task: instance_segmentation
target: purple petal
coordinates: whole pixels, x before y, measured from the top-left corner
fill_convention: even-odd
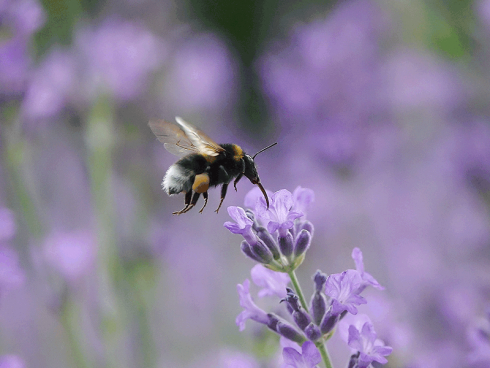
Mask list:
[[[364,271],[363,257],[362,253],[360,249],[356,247],[356,248],[353,249],[352,253],[352,257],[356,265],[356,269],[361,273],[365,272]]]
[[[348,329],[348,340],[347,342],[350,347],[358,351],[362,351],[362,345],[361,336],[359,330],[357,330],[355,326],[351,325],[350,325]]]
[[[236,319],[236,323],[241,331],[245,328],[245,320],[250,319],[263,324],[267,324],[269,322],[269,318],[265,312],[256,305],[253,301],[249,291],[250,282],[247,278],[243,284],[237,284],[237,290],[239,295],[240,305],[244,310],[238,315]]]
[[[242,229],[246,227],[247,225],[252,226],[253,222],[250,218],[248,218],[243,208],[234,206],[229,206],[227,210],[231,218],[237,222],[237,223]]]
[[[227,221],[227,222],[224,223],[224,227],[228,229],[231,232],[235,234],[242,234],[244,231],[244,229],[242,228],[237,224],[236,223]]]
[[[244,206],[253,210],[255,210],[258,205],[258,200],[259,202],[260,198],[264,199],[263,195],[261,191],[258,187],[255,187],[247,193],[244,199]],[[273,197],[273,192],[266,190],[266,192],[269,198]]]
[[[310,341],[306,341],[302,346],[302,352],[303,358],[307,368],[313,368],[318,364],[321,362],[321,357],[320,353],[315,345]]]
[[[287,368],[306,368],[301,354],[294,349],[292,348],[287,347],[283,349],[283,358]]]

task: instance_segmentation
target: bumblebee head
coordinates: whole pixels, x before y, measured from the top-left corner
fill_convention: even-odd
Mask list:
[[[263,194],[267,205],[267,210],[269,207],[269,200],[266,192],[261,183],[254,160],[257,155],[258,154],[273,146],[277,144],[277,142],[259,151],[252,157],[249,155],[245,154],[243,158],[245,162],[245,170],[244,174],[251,182],[253,184],[258,186]]]

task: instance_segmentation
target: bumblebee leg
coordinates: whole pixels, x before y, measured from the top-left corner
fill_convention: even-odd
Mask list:
[[[185,206],[182,210],[173,212],[172,214],[177,215],[179,215],[188,211],[191,208],[187,208],[191,205],[190,204],[192,196],[192,191],[190,191],[185,194]]]
[[[236,192],[237,191],[237,187],[236,186],[240,179],[241,179],[245,172],[245,162],[243,158],[240,159],[240,160],[242,168],[241,172],[236,178],[234,182],[234,187]]]
[[[237,179],[235,179],[233,184],[234,184],[235,191],[237,191],[237,187],[236,186],[239,181],[243,176],[243,173],[241,173],[235,178]]]
[[[214,211],[217,213],[218,213],[221,206],[225,198],[227,190],[228,184],[229,183],[226,183],[222,185],[221,192],[221,199],[218,208]]]
[[[207,192],[203,192],[204,203],[202,207],[199,211],[199,213],[202,213],[204,208],[206,207],[208,200],[208,194]]]

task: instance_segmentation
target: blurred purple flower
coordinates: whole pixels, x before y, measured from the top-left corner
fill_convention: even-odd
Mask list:
[[[363,257],[360,249],[356,247],[356,248],[353,249],[352,253],[352,257],[356,265],[356,269],[359,273],[363,281],[364,286],[363,284],[361,287],[362,289],[369,285],[381,290],[384,290],[384,287],[380,285],[374,277],[368,273],[364,271]]]
[[[5,241],[12,239],[16,232],[17,227],[16,224],[13,211],[5,207],[0,207],[0,242]]]
[[[449,67],[445,66],[443,62],[428,54],[426,55],[410,49],[401,49],[395,51],[389,58],[384,68],[384,75],[387,85],[387,89],[386,100],[399,112],[403,113],[422,108],[436,109],[445,112],[453,111],[454,107],[458,106],[462,99],[465,89],[461,82],[458,80],[457,73]]]
[[[238,315],[236,319],[236,323],[240,331],[243,331],[245,328],[245,323],[247,319],[251,319],[255,321],[263,324],[267,324],[269,322],[269,318],[266,312],[259,308],[253,301],[249,291],[250,282],[247,278],[243,284],[238,284],[237,289],[239,296],[240,302],[240,306],[245,309]]]
[[[274,233],[277,229],[280,237],[285,237],[289,229],[293,228],[294,220],[304,215],[302,213],[292,210],[293,206],[293,199],[292,194],[287,190],[283,189],[274,193],[270,198],[270,205],[268,210],[265,201],[262,197],[257,204],[256,211],[257,217],[265,223],[267,228],[270,233]]]
[[[84,89],[85,97],[89,102],[100,93],[108,92],[118,100],[125,101],[133,99],[139,95],[145,88],[149,73],[159,66],[162,56],[162,46],[158,39],[142,25],[137,23],[114,18],[108,18],[97,28],[82,27],[76,34],[75,46],[81,57],[80,67],[84,68],[81,82]]]
[[[247,216],[244,210],[240,207],[232,206],[228,206],[228,213],[236,223],[228,221],[224,223],[224,227],[225,227],[231,232],[235,234],[241,234],[250,245],[257,243],[257,239],[255,235],[252,230],[253,221],[249,218]]]
[[[378,40],[386,27],[383,15],[375,2],[366,0],[355,1],[342,2],[328,16],[326,20],[319,20],[303,26],[296,27],[289,40],[289,44],[281,49],[272,51],[265,55],[259,65],[265,91],[271,100],[279,120],[293,134],[301,134],[308,144],[336,164],[350,163],[364,152],[366,143],[375,121],[379,121],[385,104],[381,97],[382,83],[381,72],[378,68],[379,62]],[[296,124],[299,120],[306,124]]]
[[[88,232],[84,231],[79,231],[75,232],[55,232],[44,241],[44,254],[47,262],[63,276],[67,281],[71,282],[76,281],[91,271],[95,264],[96,249],[92,235]]]
[[[314,344],[314,343],[307,341],[302,345],[302,351],[301,355],[298,351],[291,347],[287,347],[283,349],[284,368],[315,368],[321,361],[321,357],[320,353]]]
[[[40,2],[36,0],[4,0],[0,5],[0,17],[2,20],[2,25],[5,24],[17,34],[28,37],[32,35],[36,31],[44,24],[46,16]]]
[[[17,253],[12,249],[4,245],[0,245],[0,293],[6,291],[20,287],[25,281],[25,273],[20,267]]]
[[[258,286],[262,288],[258,293],[259,297],[271,296],[275,295],[281,298],[286,298],[286,288],[290,281],[290,277],[285,273],[272,271],[259,263],[252,268],[251,273],[251,277],[254,283]]]
[[[164,87],[165,98],[176,111],[197,109],[202,110],[208,108],[225,108],[233,102],[236,89],[236,68],[234,60],[224,43],[212,34],[203,34],[180,42],[177,48],[172,54],[172,61],[169,67],[170,69],[164,81]]]
[[[356,323],[348,326],[348,336],[346,341],[353,350],[355,352],[360,352],[357,368],[366,368],[373,362],[377,362],[381,364],[386,364],[388,360],[384,357],[391,354],[392,348],[384,345],[382,341],[378,339],[376,333],[370,320],[366,315],[356,316]]]
[[[62,110],[73,91],[74,86],[78,83],[77,76],[76,63],[71,52],[58,49],[54,49],[43,61],[33,73],[32,73],[22,105],[22,113],[29,120],[33,119],[52,118]]]
[[[367,303],[365,299],[359,295],[361,284],[362,286],[363,281],[359,273],[354,270],[347,270],[338,274],[332,274],[328,276],[325,287],[325,295],[332,297],[332,314],[337,315],[346,310],[350,313],[357,314],[357,310],[356,305],[366,304]]]
[[[45,19],[45,15],[41,4],[35,0],[4,0],[0,5],[0,93],[8,95],[15,94],[22,92],[26,83],[30,69],[31,59],[28,52],[29,46],[29,38],[35,31],[41,27]]]
[[[0,368],[23,368],[26,366],[25,365],[22,359],[15,355],[4,355],[0,357]]]

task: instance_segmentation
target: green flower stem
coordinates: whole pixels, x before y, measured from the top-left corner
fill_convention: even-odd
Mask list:
[[[114,218],[115,214],[112,183],[112,158],[115,141],[115,133],[113,104],[108,96],[99,96],[87,117],[85,138],[87,147],[87,158],[90,176],[92,197],[94,205],[96,217],[98,247],[97,264],[97,270],[99,282],[101,326],[102,336],[105,346],[106,366],[110,368],[119,367],[125,367],[123,356],[120,352],[125,324],[124,313],[117,297],[117,286],[123,277],[123,273],[117,249]]]
[[[79,336],[80,335],[78,323],[80,316],[79,306],[71,300],[65,299],[62,307],[60,311],[60,320],[65,331],[68,343],[71,350],[74,366],[78,368],[87,368],[91,366],[85,357]]]
[[[290,277],[292,283],[296,293],[298,296],[302,307],[307,311],[308,311],[308,309],[307,304],[302,291],[294,270],[287,272]]]
[[[316,346],[320,352],[321,356],[326,368],[333,368],[332,364],[331,363],[328,351],[325,345],[324,346],[323,338],[315,343]]]

